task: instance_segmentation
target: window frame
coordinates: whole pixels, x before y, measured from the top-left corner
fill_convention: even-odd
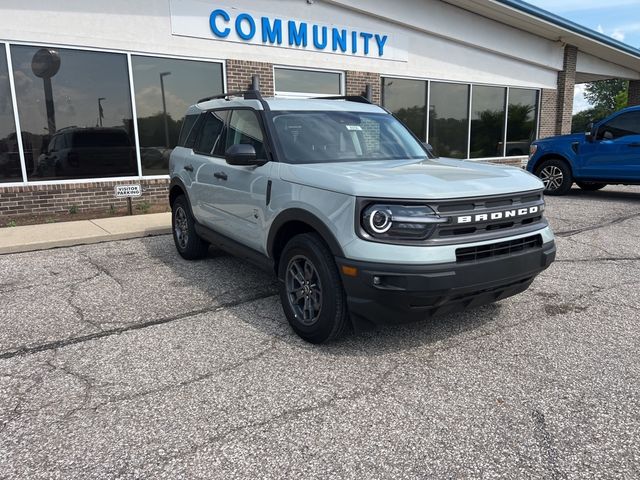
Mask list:
[[[141,56],[182,60],[189,60],[221,64],[222,86],[223,91],[227,91],[227,72],[225,59],[217,58],[208,58],[193,56],[168,54],[157,52],[152,53],[135,50],[114,49],[73,45],[53,42],[37,42],[17,41],[0,38],[0,44],[4,44],[6,52],[12,103],[15,122],[22,175],[22,181],[1,183],[0,187],[8,187],[32,185],[55,185],[93,183],[121,181],[134,181],[161,179],[170,179],[169,174],[163,175],[143,175],[142,171],[140,145],[139,141],[135,91],[134,86],[132,66],[132,56]],[[48,180],[28,180],[20,123],[19,119],[12,59],[10,51],[12,45],[22,46],[45,47],[78,50],[99,53],[109,53],[122,54],[126,56],[126,61],[133,120],[133,132],[135,153],[137,162],[137,175],[110,177],[93,177],[72,179]]]
[[[189,147],[194,154],[209,157],[223,158],[224,154],[220,156],[219,146],[221,142],[214,144],[211,154],[196,150],[196,143],[200,140],[202,131],[206,122],[206,116],[215,112],[225,112],[225,117],[219,134],[219,138],[225,138],[224,143],[226,143],[226,135],[227,125],[230,118],[231,108],[222,108],[218,109],[213,109],[202,112],[194,124],[187,138],[189,138],[195,132],[194,145]],[[199,129],[194,132],[195,128]]]
[[[301,67],[297,66],[281,65],[273,65],[274,98],[289,98],[293,99],[316,98],[337,96],[341,96],[345,95],[346,87],[346,77],[345,72],[341,70],[323,69]],[[309,92],[295,92],[281,91],[277,90],[276,79],[276,70],[279,69],[294,70],[320,73],[327,73],[338,74],[340,77],[340,90],[338,94],[325,94]]]
[[[600,141],[605,140],[603,136],[606,131],[606,127],[608,127],[611,123],[623,117],[628,116],[639,116],[639,121],[638,125],[640,126],[640,111],[634,111],[622,112],[612,118],[609,119],[602,123],[598,128],[595,137],[596,140]],[[640,131],[637,133],[629,133],[631,134],[615,137],[609,141],[614,141],[628,137],[633,136],[640,136]],[[614,127],[609,127],[612,128],[618,128]]]
[[[425,81],[427,85],[426,128],[425,136],[427,144],[430,144],[429,132],[431,120],[429,108],[431,102],[432,88],[432,83],[446,83],[467,85],[469,89],[468,114],[467,157],[462,160],[475,161],[482,161],[498,159],[510,159],[519,158],[518,156],[508,157],[506,155],[508,132],[508,110],[511,89],[528,90],[536,92],[535,138],[539,138],[540,130],[541,109],[542,101],[542,88],[514,85],[509,85],[488,83],[468,82],[457,80],[452,80],[429,78],[415,76],[391,75],[380,74],[381,102],[384,108],[384,79],[393,79],[416,80]],[[503,147],[503,151],[501,156],[475,158],[470,158],[471,129],[473,94],[473,86],[501,87],[507,89]]]

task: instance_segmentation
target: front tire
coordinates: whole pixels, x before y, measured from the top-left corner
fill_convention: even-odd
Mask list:
[[[334,340],[344,333],[349,321],[346,298],[341,279],[333,256],[323,241],[317,234],[309,233],[295,236],[286,245],[280,257],[278,272],[280,297],[284,312],[293,330],[304,340],[311,343],[318,344]]]
[[[544,192],[545,195],[563,195],[569,192],[573,184],[573,176],[570,168],[565,161],[558,159],[549,159],[541,163],[536,170],[536,175],[543,181],[545,189]]]
[[[181,256],[185,259],[190,260],[194,260],[203,258],[207,255],[209,244],[198,236],[195,230],[195,222],[189,206],[188,201],[183,194],[175,199],[172,205],[172,229],[175,246]]]
[[[607,184],[603,183],[593,182],[576,182],[580,189],[587,191],[596,191],[601,189],[605,187]]]

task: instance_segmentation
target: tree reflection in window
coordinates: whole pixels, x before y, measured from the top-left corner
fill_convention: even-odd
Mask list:
[[[537,133],[538,101],[538,91],[529,89],[509,88],[509,101],[507,125],[507,133],[506,156],[519,156],[528,155],[531,142],[536,139]]]
[[[142,169],[143,175],[168,175],[169,154],[177,144],[179,135],[187,108],[202,98],[222,93],[222,67],[220,63],[144,56],[132,56],[132,64]]]

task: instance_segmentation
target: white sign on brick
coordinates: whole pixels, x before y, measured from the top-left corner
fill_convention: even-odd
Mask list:
[[[140,197],[142,194],[142,190],[141,185],[115,185],[115,195],[117,198],[130,197]]]

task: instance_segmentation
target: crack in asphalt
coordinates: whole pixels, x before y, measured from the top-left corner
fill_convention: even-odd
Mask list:
[[[216,306],[204,308],[187,312],[172,316],[153,320],[146,322],[115,328],[102,330],[94,333],[41,344],[32,346],[27,346],[12,350],[0,353],[0,360],[10,359],[16,357],[29,355],[51,350],[54,350],[68,346],[128,332],[165,324],[202,314],[216,312],[238,306],[247,303],[271,297],[276,294],[272,289],[267,291],[261,291],[243,298],[223,303]]]
[[[539,409],[534,409],[531,413],[534,424],[534,436],[538,444],[545,456],[546,463],[550,471],[550,478],[554,480],[566,479],[567,475],[559,468],[559,457],[557,449],[554,446],[554,442],[551,434],[547,426],[545,415]]]
[[[570,237],[578,234],[603,228],[624,222],[631,219],[640,217],[640,212],[618,217],[617,217],[608,221],[595,225],[569,230],[555,232],[555,236],[560,237]]]

